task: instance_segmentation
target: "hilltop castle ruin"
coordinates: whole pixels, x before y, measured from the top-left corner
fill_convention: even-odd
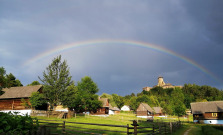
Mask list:
[[[184,86],[175,86],[169,83],[165,83],[163,79],[163,77],[158,77],[158,84],[152,87],[147,87],[141,88],[145,91],[151,91],[149,90],[155,87],[161,87],[165,89],[168,88],[174,88],[179,87],[177,88],[181,88]]]

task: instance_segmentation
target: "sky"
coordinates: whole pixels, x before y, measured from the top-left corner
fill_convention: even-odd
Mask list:
[[[141,92],[143,87],[147,86],[152,87],[158,83],[157,78],[162,75],[165,83],[170,83],[174,85],[194,84],[201,85],[208,85],[223,90],[223,26],[223,1],[219,0],[170,0],[166,1],[148,0],[77,0],[70,1],[52,0],[27,1],[29,0],[0,0],[0,67],[4,67],[7,73],[11,73],[25,85],[29,84],[35,80],[39,81],[38,76],[42,78],[43,72],[53,59],[60,55],[62,56],[62,60],[66,60],[69,67],[72,78],[76,83],[84,76],[90,76],[99,88],[98,94],[106,93],[111,94],[115,93],[123,96],[128,94]]]

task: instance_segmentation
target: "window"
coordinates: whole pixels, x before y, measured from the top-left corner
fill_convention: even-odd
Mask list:
[[[212,117],[217,117],[218,116],[217,113],[212,113]]]

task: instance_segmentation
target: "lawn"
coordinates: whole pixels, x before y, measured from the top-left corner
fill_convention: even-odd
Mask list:
[[[70,119],[46,118],[48,117],[36,117],[41,120],[38,121],[43,122],[49,120],[54,120],[49,122],[54,123],[58,123],[57,125],[63,126],[62,125],[62,121],[66,121],[66,129],[71,129],[79,131],[83,131],[88,133],[91,132],[102,134],[121,134],[121,133],[110,132],[106,131],[98,131],[93,129],[107,130],[120,131],[126,132],[122,134],[127,134],[126,133],[128,128],[116,127],[99,126],[93,125],[88,125],[78,124],[68,123],[71,122],[92,123],[103,124],[120,125],[127,126],[127,124],[131,127],[132,127],[131,124],[133,123],[133,119],[134,120],[138,121],[139,127],[147,127],[152,125],[152,123],[148,122],[145,121],[147,120],[142,118],[138,118],[132,113],[119,113],[121,114],[111,115],[107,117],[102,117],[87,115],[86,116],[82,115],[77,115],[76,118],[74,117]],[[163,122],[178,121],[178,118],[173,116],[166,118],[154,117],[154,122]],[[62,128],[60,127],[56,128],[51,128],[52,132],[60,133],[62,132]],[[184,118],[180,118],[181,121],[186,121],[188,120]],[[47,125],[45,124],[47,123],[40,123],[40,125]],[[148,128],[144,130],[150,130],[153,128]],[[184,127],[180,129],[185,129],[188,127]],[[130,130],[130,132],[133,132],[133,130]],[[51,124],[47,124],[48,125],[53,125]],[[68,127],[71,126],[73,127]]]
[[[127,126],[128,123],[131,128],[132,121],[135,120],[141,121],[145,121],[145,119],[139,118],[136,117],[135,114],[129,113],[121,113],[117,115],[112,115],[107,117],[103,117],[86,115],[86,116],[81,115],[77,115],[76,118],[66,119],[68,120],[54,118],[40,117],[36,117],[41,120],[38,121],[43,122],[49,120],[54,120],[49,122],[53,123],[62,123],[62,121],[71,122],[91,123],[104,124],[116,125],[120,125]],[[80,124],[66,123],[66,128],[69,129],[74,129],[74,127],[67,127],[70,126],[75,126],[75,129],[75,130],[88,132],[92,132],[93,129],[107,130],[120,131],[127,132],[127,128],[117,127],[98,126],[94,125],[86,125]],[[94,133],[109,134],[118,134],[116,133],[110,133],[106,131],[100,131],[102,132],[97,131],[93,131]],[[53,128],[53,132],[61,133],[61,128]],[[46,125],[46,123],[40,123],[40,125]],[[49,124],[47,125],[51,125],[53,124]],[[58,124],[56,125],[60,125],[62,124]],[[141,125],[140,122],[139,125]],[[84,128],[86,129],[81,129]],[[88,128],[90,129],[87,129]]]

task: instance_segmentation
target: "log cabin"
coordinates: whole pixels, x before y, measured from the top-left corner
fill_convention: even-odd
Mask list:
[[[145,103],[141,103],[137,109],[136,112],[137,117],[148,118],[148,117],[152,117],[153,115],[154,110],[147,104]]]
[[[92,115],[109,115],[109,102],[107,98],[99,98],[98,100],[102,102],[102,107],[97,109],[97,112],[91,112]]]
[[[4,111],[6,110],[10,111],[13,110],[27,110],[27,106],[26,108],[23,104],[22,106],[22,99],[24,99],[29,105],[29,98],[30,98],[32,93],[37,91],[42,92],[42,85],[37,85],[33,86],[28,86],[18,87],[4,88],[3,91],[4,92],[0,97],[0,111]]]
[[[164,114],[162,112],[162,108],[160,107],[153,107],[154,113],[153,111],[153,116],[164,116]]]
[[[196,123],[213,124],[223,124],[223,101],[211,101],[209,102],[195,102],[190,104],[193,116],[193,121]]]

